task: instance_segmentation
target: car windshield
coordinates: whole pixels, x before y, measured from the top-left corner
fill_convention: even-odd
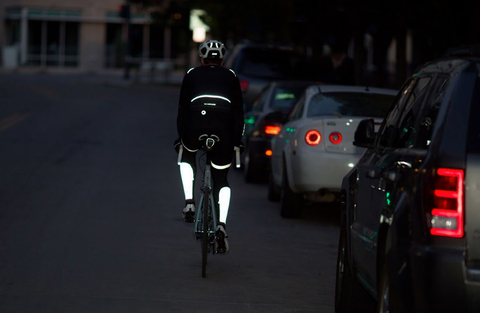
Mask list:
[[[383,118],[386,114],[391,104],[392,104],[396,96],[390,95],[376,94],[345,92],[336,92],[332,93],[319,93],[313,96],[310,101],[307,112],[307,117],[311,117],[327,115],[344,116],[363,116]]]
[[[300,64],[305,62],[298,54],[293,51],[287,50],[270,50],[248,49],[243,50],[243,58],[237,70],[238,73],[259,78],[276,79],[285,79],[294,77],[296,78],[305,75],[301,72],[305,70],[305,66]]]
[[[307,86],[285,86],[281,87],[276,87],[274,91],[274,95],[271,99],[270,104],[270,108],[283,110],[284,109],[290,110],[293,106],[298,98],[306,87]]]

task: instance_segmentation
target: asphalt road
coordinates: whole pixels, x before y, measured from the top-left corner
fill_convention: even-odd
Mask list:
[[[306,207],[300,220],[289,220],[280,218],[278,203],[268,202],[266,184],[245,184],[241,171],[233,170],[228,174],[233,193],[228,223],[230,251],[227,255],[210,255],[206,278],[201,277],[200,243],[193,237],[193,225],[182,222],[183,195],[175,153],[172,144],[176,136],[176,111],[179,88],[175,86],[125,84],[120,78],[79,75],[1,73],[0,78],[0,313],[64,312],[68,313],[155,312],[334,312],[335,266],[338,236],[338,215],[336,206]]]

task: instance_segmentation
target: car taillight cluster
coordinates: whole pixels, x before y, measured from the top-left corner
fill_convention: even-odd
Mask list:
[[[334,132],[332,133],[331,133],[329,137],[330,141],[334,144],[339,144],[342,140],[342,135],[338,132]]]
[[[307,144],[313,146],[318,145],[321,141],[322,137],[320,133],[316,130],[311,130],[306,133],[305,138]]]
[[[264,130],[265,134],[270,135],[278,135],[281,129],[281,126],[277,125],[265,125],[265,126]]]
[[[246,92],[249,86],[249,85],[248,81],[240,80],[239,81],[241,90],[244,94]]]
[[[281,125],[277,124],[265,124],[263,129],[265,135],[275,136],[278,135],[281,130]],[[265,154],[268,158],[269,157],[273,155],[273,151],[271,149],[267,149],[266,151],[265,149]]]
[[[431,212],[431,234],[434,235],[450,237],[463,237],[464,233],[464,224],[463,220],[464,208],[463,192],[464,174],[463,170],[455,169],[441,168],[437,170],[437,175],[434,183],[433,196],[433,208]]]
[[[320,132],[316,130],[311,130],[306,133],[305,138],[306,143],[311,146],[315,146],[319,144],[322,140],[322,136]],[[340,132],[332,132],[329,136],[329,138],[330,142],[334,144],[340,144],[343,138]]]

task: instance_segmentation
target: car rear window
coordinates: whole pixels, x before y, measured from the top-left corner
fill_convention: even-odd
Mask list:
[[[246,75],[259,78],[270,79],[304,78],[309,79],[311,75],[310,73],[303,73],[305,69],[309,69],[306,65],[303,57],[293,51],[287,50],[280,50],[246,49],[241,52],[240,62],[236,71],[240,74]]]
[[[318,93],[311,98],[307,111],[307,117],[311,117],[327,115],[344,116],[361,116],[383,118],[396,97],[392,95],[357,93],[334,92],[336,93]]]
[[[306,87],[307,86],[286,86],[282,87],[276,87],[274,91],[274,97],[272,97],[269,106],[273,109],[291,109],[295,103],[298,98]]]

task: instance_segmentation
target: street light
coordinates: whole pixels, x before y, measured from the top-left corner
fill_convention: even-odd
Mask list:
[[[194,42],[199,43],[205,41],[206,37],[206,32],[210,30],[210,27],[204,23],[200,17],[206,14],[206,12],[202,10],[195,9],[190,11],[190,23],[189,27],[193,32],[193,38],[192,38]]]

